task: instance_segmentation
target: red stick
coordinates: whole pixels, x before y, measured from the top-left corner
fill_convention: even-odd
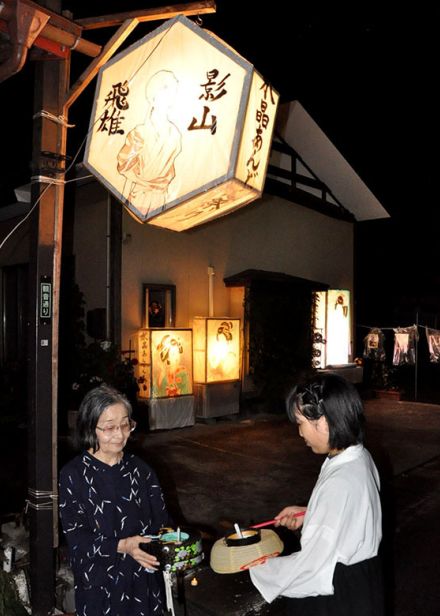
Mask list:
[[[256,529],[271,525],[279,521],[275,519],[272,520],[253,525],[248,528],[252,529]],[[305,515],[306,511],[302,511],[293,515],[293,517],[300,517],[304,515]]]

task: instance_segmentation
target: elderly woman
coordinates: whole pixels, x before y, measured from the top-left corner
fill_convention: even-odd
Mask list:
[[[156,557],[140,548],[140,544],[148,544],[151,540],[148,536],[157,534],[160,528],[169,524],[169,519],[158,480],[153,470],[139,458],[123,452],[128,439],[136,425],[131,417],[132,411],[130,403],[121,393],[105,384],[88,392],[80,405],[77,428],[78,435],[83,451],[61,469],[59,487],[61,524],[67,540],[71,564],[75,580],[75,600],[77,616],[146,616],[162,614],[161,576],[156,571],[158,564]]]

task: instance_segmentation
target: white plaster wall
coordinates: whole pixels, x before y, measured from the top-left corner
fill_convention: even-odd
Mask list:
[[[176,326],[187,327],[194,315],[208,315],[208,266],[215,267],[214,290],[214,315],[242,317],[242,298],[237,300],[237,291],[225,288],[223,278],[247,269],[257,269],[284,273],[328,284],[333,287],[353,289],[353,225],[324,215],[275,197],[267,196],[237,212],[202,227],[183,233],[177,233],[138,223],[128,215],[124,213],[123,230],[131,238],[123,244],[122,316],[122,331],[124,343],[140,327],[142,302],[141,291],[143,283],[176,284]]]
[[[215,267],[214,288],[214,316],[242,317],[243,293],[238,289],[226,289],[223,278],[248,269],[257,269],[288,274],[327,284],[334,288],[346,288],[353,291],[353,224],[337,220],[276,197],[266,196],[236,212],[202,227],[180,233],[140,224],[124,211],[123,219],[122,270],[122,344],[127,345],[130,337],[142,326],[142,284],[148,283],[176,284],[176,327],[188,327],[194,315],[208,316],[208,266]],[[78,283],[85,296],[87,310],[105,306],[106,262],[106,192],[94,182],[79,189],[75,223],[74,248]]]
[[[93,181],[77,188],[78,199],[76,203],[73,251],[75,256],[75,263],[76,279],[79,286],[84,295],[86,311],[96,308],[104,308],[106,304],[106,246],[107,224],[107,193],[97,182]]]

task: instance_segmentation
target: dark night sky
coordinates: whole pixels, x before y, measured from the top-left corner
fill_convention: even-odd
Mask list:
[[[213,31],[254,64],[258,71],[280,91],[282,101],[298,99],[393,217],[391,221],[359,225],[358,236],[362,257],[358,262],[361,283],[360,298],[367,303],[374,287],[387,297],[387,302],[399,302],[398,296],[404,285],[406,294],[419,296],[432,293],[438,285],[434,278],[438,260],[435,227],[440,222],[434,180],[434,153],[438,132],[438,36],[439,10],[435,3],[419,2],[406,8],[400,3],[369,2],[343,3],[294,2],[286,15],[287,3],[257,5],[249,0],[218,0],[216,14],[203,16],[203,26]],[[19,114],[23,128],[18,139],[9,141],[2,153],[7,156],[1,170],[0,205],[13,201],[12,188],[28,181],[31,143],[31,126],[32,66],[28,65],[23,72],[0,85],[1,90]],[[161,6],[159,2],[110,1],[103,4],[80,2],[63,2],[63,7],[73,10],[75,19],[95,13],[89,9],[104,7],[106,12]],[[72,109],[71,118],[78,125],[69,136],[70,149],[80,142],[85,133],[94,91],[94,82]],[[109,39],[114,29],[86,32],[85,38],[102,43]],[[138,25],[130,42],[139,39],[160,23]],[[74,53],[72,64],[73,77],[90,61]],[[17,92],[26,92],[26,96],[18,97]]]

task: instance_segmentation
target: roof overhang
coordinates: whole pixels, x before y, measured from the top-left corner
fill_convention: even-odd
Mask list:
[[[264,282],[279,283],[290,285],[305,287],[308,287],[312,290],[328,290],[328,285],[323,283],[302,278],[279,272],[275,272],[255,269],[248,269],[236,274],[228,276],[224,278],[224,283],[226,287],[249,287],[256,283]]]
[[[313,172],[330,190],[339,203],[353,215],[356,221],[363,221],[375,219],[389,218],[389,214],[367,186],[300,103],[296,101],[283,104],[279,107],[277,119],[277,131],[289,146],[294,149]]]

